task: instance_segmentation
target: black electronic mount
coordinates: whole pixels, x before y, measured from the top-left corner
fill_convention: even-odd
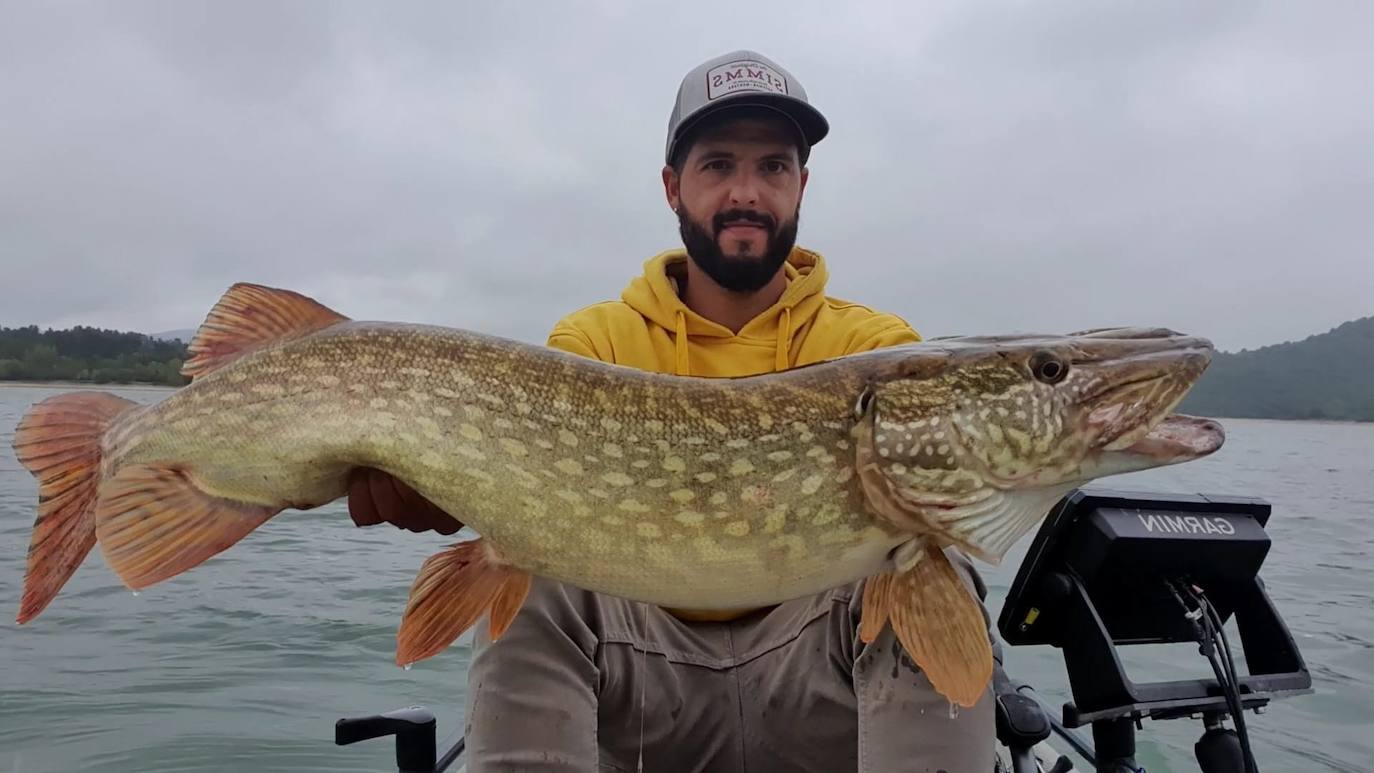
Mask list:
[[[1147,493],[1110,489],[1078,489],[1054,506],[1034,539],[1012,585],[997,624],[1002,637],[1009,646],[1049,645],[1062,649],[1073,700],[1064,704],[1062,725],[1071,729],[1091,724],[1098,773],[1136,773],[1135,732],[1144,718],[1159,720],[1193,717],[1203,719],[1205,730],[1194,751],[1203,773],[1255,773],[1244,721],[1244,710],[1259,710],[1273,700],[1312,692],[1310,675],[1292,637],[1257,576],[1272,543],[1265,529],[1272,507],[1258,498]],[[1138,683],[1128,677],[1116,649],[1122,645],[1195,642],[1217,678]],[[1249,673],[1238,677],[1223,626],[1234,615]],[[1228,715],[1237,728],[1228,730],[1221,721]]]

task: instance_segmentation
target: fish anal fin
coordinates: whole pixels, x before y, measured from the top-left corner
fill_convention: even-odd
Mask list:
[[[993,655],[986,621],[978,604],[943,551],[934,545],[927,545],[922,556],[912,567],[895,575],[888,591],[891,621],[897,638],[914,662],[921,668],[937,691],[954,703],[967,708],[975,705],[985,693],[992,679]]]
[[[127,586],[134,589],[146,587],[191,569],[233,545],[284,508],[236,501],[212,495],[199,488],[185,469],[148,465],[136,465],[124,468],[101,485],[96,512],[96,535],[106,562]]]
[[[481,538],[457,543],[430,557],[424,562],[413,584],[397,635],[396,663],[406,665],[433,656],[447,647],[490,610],[491,634],[494,639],[505,631],[523,604],[531,583],[531,575],[501,563]]]
[[[21,625],[41,613],[80,566],[96,543],[95,504],[101,476],[102,440],[110,425],[122,414],[137,407],[138,403],[104,392],[76,391],[52,397],[32,406],[17,426],[12,443],[17,460],[38,480],[38,505],[27,557],[27,567],[17,620]]]
[[[890,618],[890,590],[894,573],[885,572],[871,577],[866,580],[863,592],[859,633],[860,640],[864,643],[871,643],[876,639]]]
[[[211,310],[188,346],[188,358],[182,368],[182,374],[194,378],[206,375],[242,355],[266,344],[309,334],[349,319],[308,297],[293,291],[246,283],[236,283],[227,290]]]

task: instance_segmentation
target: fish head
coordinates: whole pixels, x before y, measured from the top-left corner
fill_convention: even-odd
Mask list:
[[[1040,512],[1072,488],[1097,478],[1199,459],[1219,449],[1225,437],[1218,422],[1172,413],[1211,362],[1214,350],[1207,339],[1154,328],[1109,328],[1058,336],[1013,336],[936,339],[893,356],[857,402],[856,448],[869,500],[907,525],[949,531],[953,522],[986,515],[979,529],[1025,532],[1027,513]],[[1011,534],[1001,532],[982,541],[1004,549]],[[973,543],[974,552],[987,556],[999,550]],[[995,509],[1000,507],[1016,524],[1001,523]]]

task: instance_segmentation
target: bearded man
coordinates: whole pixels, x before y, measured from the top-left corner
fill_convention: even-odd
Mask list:
[[[529,771],[713,771],[824,771],[981,773],[994,770],[995,734],[991,689],[973,708],[956,713],[901,649],[889,626],[869,645],[859,640],[863,582],[761,609],[713,611],[656,608],[535,577],[522,609],[498,641],[491,642],[484,622],[477,627],[468,688],[465,730],[469,773]],[[667,203],[676,215],[683,247],[650,257],[619,297],[575,311],[555,324],[547,344],[581,356],[651,371],[701,377],[735,377],[778,371],[848,354],[921,340],[900,317],[826,295],[827,267],[821,255],[795,245],[810,150],[830,129],[793,75],[758,53],[738,51],[704,62],[682,79],[669,123],[662,178]],[[361,523],[385,520],[419,530],[451,521],[413,501],[402,485],[361,479],[350,502]],[[966,558],[950,555],[980,597],[986,593]]]

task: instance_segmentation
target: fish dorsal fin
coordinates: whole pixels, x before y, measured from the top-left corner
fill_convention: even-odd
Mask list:
[[[182,374],[194,378],[206,375],[238,357],[266,344],[303,336],[349,319],[300,293],[248,283],[236,283],[225,292],[197,331],[188,349],[189,357],[182,369]]]

